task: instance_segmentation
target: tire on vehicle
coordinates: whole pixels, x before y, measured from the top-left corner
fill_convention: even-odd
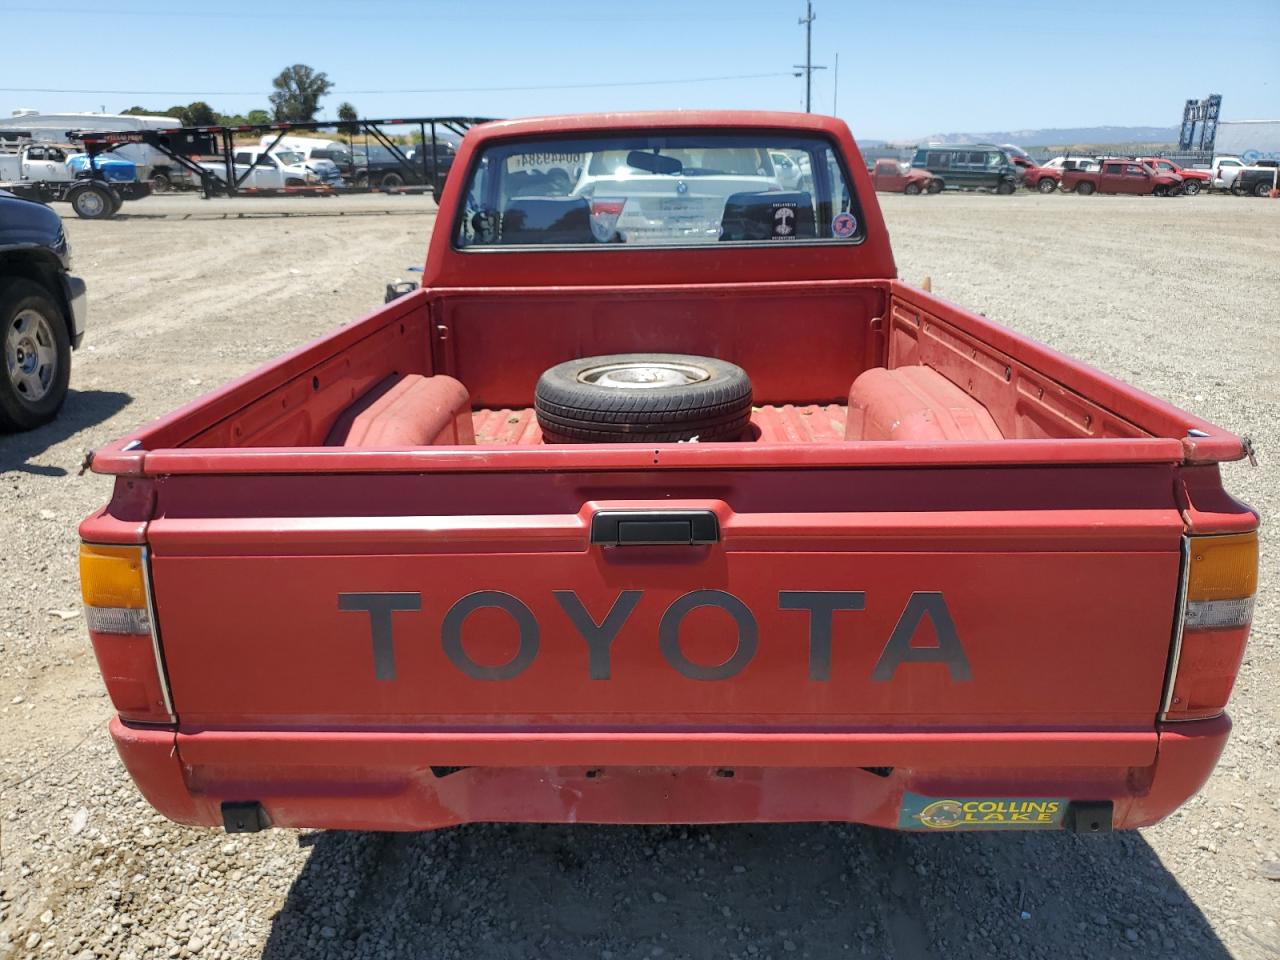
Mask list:
[[[125,202],[124,199],[118,191],[112,188],[108,188],[112,204],[111,215],[113,218],[119,212]]]
[[[995,192],[999,195],[1010,195],[1014,193],[1016,188],[1014,184],[1007,181],[1002,181],[997,186]]]
[[[1090,181],[1082,181],[1076,185],[1076,194],[1083,195],[1089,195],[1094,193],[1096,188]]]
[[[0,430],[30,430],[52,420],[64,402],[69,381],[71,352],[70,337],[64,312],[45,288],[25,278],[0,279],[0,346],[5,362],[0,368]]]
[[[108,219],[115,213],[114,192],[97,183],[88,183],[72,188],[68,200],[78,217],[86,219]]]
[[[1189,179],[1184,182],[1183,189],[1184,195],[1192,196],[1197,195],[1201,189],[1200,181],[1193,179]]]
[[[153,191],[157,193],[162,193],[167,192],[172,189],[172,181],[170,176],[166,171],[154,170],[151,179],[151,186]]]
[[[1272,188],[1269,184],[1263,181],[1255,185],[1253,192],[1255,197],[1263,198],[1268,197]]]
[[[1051,176],[1045,176],[1038,181],[1036,188],[1040,194],[1049,194],[1053,192],[1057,189],[1057,183]]]
[[[391,171],[383,174],[379,182],[379,189],[386,190],[396,189],[404,185],[404,178],[399,172]]]
[[[920,184],[912,182],[905,185],[904,193],[908,195],[919,195],[921,192]]]
[[[1239,175],[1237,178],[1231,182],[1230,189],[1231,193],[1236,196],[1245,196],[1246,192],[1240,182],[1239,184]]]
[[[752,386],[746,373],[739,366],[719,359],[689,355],[636,353],[582,358],[554,366],[542,373],[535,390],[535,413],[547,442],[640,443],[698,440],[706,442],[739,440],[749,425],[752,408]]]
[[[945,187],[945,183],[942,179],[934,178],[928,184],[925,191],[929,194],[937,194],[942,192]]]
[[[359,171],[354,176],[353,181],[353,185],[358,188],[367,188],[369,183],[368,171]]]

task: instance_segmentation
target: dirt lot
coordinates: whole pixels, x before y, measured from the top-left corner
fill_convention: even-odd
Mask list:
[[[1280,955],[1280,882],[1264,878],[1263,863],[1280,859],[1280,618],[1276,604],[1277,538],[1269,528],[1253,640],[1233,703],[1236,730],[1220,767],[1203,793],[1171,820],[1145,832],[1097,838],[1047,834],[910,836],[837,825],[692,828],[476,827],[412,836],[285,831],[237,837],[169,825],[140,799],[116,758],[104,728],[110,712],[84,632],[74,564],[77,520],[108,498],[108,479],[76,473],[86,451],[381,303],[382,285],[421,259],[435,212],[430,200],[405,198],[210,202],[169,196],[128,205],[129,216],[103,223],[67,220],[78,268],[89,284],[92,312],[85,346],[75,357],[71,395],[58,422],[32,434],[0,438],[0,936],[0,958],[497,957],[1092,957],[1133,956],[1273,958]],[[1280,449],[1280,355],[1275,312],[1280,299],[1280,203],[1225,197],[1155,199],[964,195],[884,198],[901,272],[909,281],[930,274],[936,291],[1256,440],[1261,465],[1226,467],[1230,488],[1271,516],[1276,508],[1275,455]]]

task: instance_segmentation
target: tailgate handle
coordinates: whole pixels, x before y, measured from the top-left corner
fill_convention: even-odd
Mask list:
[[[590,543],[594,545],[613,546],[654,545],[680,545],[695,546],[719,542],[720,532],[717,515],[709,510],[675,510],[661,511],[639,510],[604,510],[594,514],[591,522]]]

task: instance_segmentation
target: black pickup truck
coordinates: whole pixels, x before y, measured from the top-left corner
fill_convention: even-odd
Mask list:
[[[454,159],[456,149],[450,141],[437,141],[434,146],[434,164],[432,156],[432,146],[427,142],[401,148],[401,156],[397,157],[389,148],[379,145],[357,145],[352,148],[350,180],[358,187],[370,186],[384,190],[392,190],[405,186],[418,186],[430,184],[437,199]]]
[[[0,430],[29,430],[53,419],[64,402],[69,382],[71,353],[83,340],[87,308],[84,281],[70,274],[70,252],[60,217],[45,205],[0,190],[0,344],[5,362],[0,370]]]
[[[1280,174],[1280,161],[1272,160],[1259,160],[1241,170],[1233,182],[1231,188],[1233,194],[1243,196],[1267,197],[1272,189],[1280,185],[1276,180]]]

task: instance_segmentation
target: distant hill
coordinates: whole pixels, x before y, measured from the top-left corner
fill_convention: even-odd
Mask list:
[[[1009,143],[1025,147],[1054,144],[1177,143],[1180,131],[1178,127],[1134,126],[1098,126],[1094,127],[1027,129],[1021,130],[935,134],[918,138],[916,143],[969,143],[980,142],[1004,144]]]

